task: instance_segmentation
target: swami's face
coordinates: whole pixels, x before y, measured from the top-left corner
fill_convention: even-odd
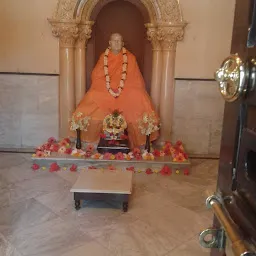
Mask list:
[[[120,52],[123,46],[123,39],[121,35],[119,34],[115,34],[111,35],[109,43],[110,47],[112,51],[112,52],[116,53]]]

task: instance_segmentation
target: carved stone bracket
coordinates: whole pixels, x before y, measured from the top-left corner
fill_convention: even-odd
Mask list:
[[[86,47],[88,41],[91,37],[92,31],[92,27],[94,23],[93,21],[86,21],[85,23],[81,24],[79,24],[79,29],[77,42],[77,46],[84,47]]]
[[[170,50],[175,51],[176,49],[177,41],[179,41],[183,39],[184,33],[184,28],[186,24],[184,23],[185,24],[177,25],[167,25],[169,26],[163,25],[159,25],[157,32],[157,37],[160,42],[161,42],[162,50],[166,50],[168,51]]]
[[[147,29],[147,37],[150,42],[151,40],[152,45],[152,49],[155,50],[161,50],[161,46],[160,42],[158,38],[157,27],[153,24],[146,24],[145,26]]]
[[[55,37],[59,37],[60,41],[60,47],[73,47],[75,46],[75,42],[79,34],[79,29],[77,23],[67,22],[58,22],[53,20],[49,20],[52,26],[52,33]]]
[[[147,37],[149,41],[151,41],[153,50],[174,50],[176,49],[177,41],[179,41],[183,39],[184,33],[184,28],[186,25],[186,23],[178,24],[160,23],[156,24],[149,23],[144,25],[147,29]]]

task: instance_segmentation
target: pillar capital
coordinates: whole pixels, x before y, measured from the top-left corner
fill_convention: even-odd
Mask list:
[[[161,44],[162,49],[166,51],[175,51],[176,49],[177,42],[183,39],[184,33],[184,28],[185,24],[172,25],[170,24],[158,24],[157,37]]]
[[[147,36],[148,40],[152,43],[152,47],[153,51],[160,51],[161,49],[161,45],[160,41],[158,37],[158,33],[157,30],[158,30],[156,25],[149,23],[147,24],[145,24],[145,26],[147,29]]]
[[[85,48],[89,39],[91,38],[92,31],[92,27],[94,24],[94,22],[92,21],[86,21],[85,23],[79,24],[78,29],[78,37],[76,46],[80,47],[84,47]]]
[[[52,26],[52,32],[53,36],[58,37],[59,37],[60,43],[60,47],[64,47],[66,48],[70,47],[74,47],[75,45],[76,40],[79,34],[79,29],[77,23],[73,22],[61,22],[53,20],[49,20]]]

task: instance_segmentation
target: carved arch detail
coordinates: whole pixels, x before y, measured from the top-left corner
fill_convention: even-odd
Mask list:
[[[63,21],[75,21],[79,23],[82,21],[86,21],[90,20],[91,15],[96,5],[103,1],[101,0],[59,0],[57,6],[56,10],[53,17],[54,20]],[[171,24],[177,24],[184,23],[178,0],[137,0],[143,4],[147,10],[150,18],[150,23],[167,22]],[[132,0],[129,2],[133,2]]]

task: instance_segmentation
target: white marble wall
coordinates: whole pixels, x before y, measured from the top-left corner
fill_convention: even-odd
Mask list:
[[[34,147],[42,143],[50,136],[58,136],[58,76],[25,75],[5,74],[0,74],[0,149],[17,148],[27,148]]]
[[[218,90],[217,83],[213,81],[202,81],[176,80],[175,92],[174,121],[173,132],[172,137],[174,141],[179,139],[183,141],[189,154],[197,154],[217,156],[219,155],[224,109],[224,102]]]

